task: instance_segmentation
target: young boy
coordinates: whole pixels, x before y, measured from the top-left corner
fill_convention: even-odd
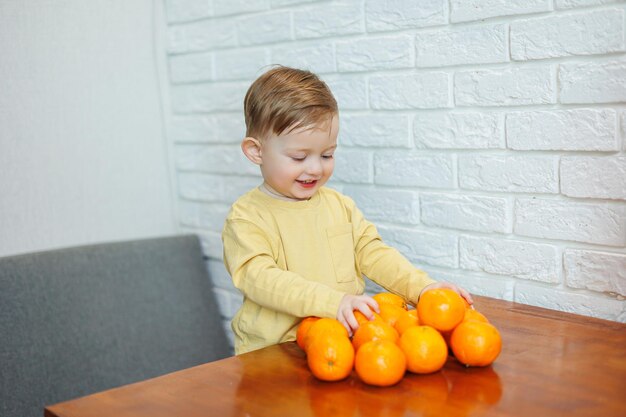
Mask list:
[[[243,304],[231,323],[235,336],[235,352],[239,354],[277,343],[295,340],[296,328],[303,317],[312,316],[337,318],[351,333],[359,326],[353,312],[358,309],[368,318],[374,318],[370,310],[379,311],[375,300],[363,294],[365,288],[364,275],[415,305],[424,288],[445,287],[452,288],[471,302],[471,295],[450,283],[438,283],[416,268],[397,251],[383,243],[374,225],[366,220],[350,198],[324,186],[333,173],[338,131],[338,109],[334,97],[324,82],[311,72],[278,66],[266,72],[251,85],[243,102],[247,131],[241,147],[247,158],[259,166],[264,180],[262,184],[239,198],[233,205],[227,217],[223,231],[224,261],[235,285],[244,295]]]

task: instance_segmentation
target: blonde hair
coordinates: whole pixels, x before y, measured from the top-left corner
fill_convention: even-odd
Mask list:
[[[246,94],[244,101],[244,108],[246,128],[246,136],[262,139],[272,134],[278,135],[299,127],[313,126],[330,119],[339,112],[336,101],[327,85],[316,75],[311,72],[282,66],[278,66],[266,72],[253,82]]]

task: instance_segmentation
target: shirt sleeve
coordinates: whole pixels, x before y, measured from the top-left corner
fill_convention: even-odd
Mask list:
[[[416,304],[420,294],[424,287],[436,281],[429,277],[427,273],[417,268],[394,248],[385,244],[373,224],[366,220],[361,212],[351,200],[351,214],[355,237],[355,256],[361,272],[369,278],[389,291],[405,298],[409,303]]]
[[[224,249],[224,263],[233,280],[234,285],[249,299],[261,306],[298,317],[314,316],[335,318],[344,293],[317,282],[311,281],[300,275],[280,268],[277,264],[273,255],[274,251],[271,238],[258,226],[246,220],[236,220],[228,219],[226,223],[222,234]]]

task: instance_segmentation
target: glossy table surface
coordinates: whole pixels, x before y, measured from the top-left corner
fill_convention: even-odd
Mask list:
[[[287,343],[191,368],[163,376],[47,407],[44,415],[50,417],[91,417],[114,416],[118,417],[201,416],[411,416],[622,416],[626,415],[626,324],[617,323],[482,297],[476,297],[475,306],[500,330],[503,340],[503,351],[494,364],[484,368],[466,368],[450,357],[442,371],[424,376],[408,374],[396,386],[385,388],[370,387],[360,382],[354,373],[346,380],[330,383],[316,380],[308,370],[304,353],[293,343]]]

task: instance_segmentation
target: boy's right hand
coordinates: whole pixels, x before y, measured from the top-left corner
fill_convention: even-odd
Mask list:
[[[365,295],[359,295],[345,294],[340,303],[336,317],[348,331],[350,336],[352,336],[354,331],[360,326],[354,315],[354,311],[357,310],[361,312],[369,320],[375,319],[372,311],[379,313],[379,307],[377,302],[372,297]]]

